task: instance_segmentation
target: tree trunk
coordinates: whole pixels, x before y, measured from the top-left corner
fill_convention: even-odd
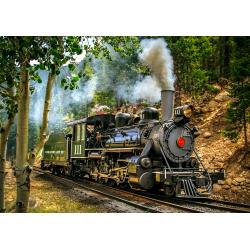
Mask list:
[[[5,170],[6,166],[6,153],[8,137],[11,129],[14,122],[15,117],[16,113],[15,113],[13,118],[7,120],[5,125],[4,127],[0,126],[1,131],[0,132],[0,213],[6,212],[5,211],[4,193],[5,177],[7,173]],[[11,89],[8,89],[9,94],[15,94],[15,91],[13,86]]]
[[[46,132],[48,125],[49,119],[49,115],[51,99],[52,90],[53,84],[55,80],[56,76],[56,74],[53,74],[49,73],[47,85],[46,90],[44,106],[43,115],[42,125],[40,129],[39,138],[39,140],[33,150],[30,152],[29,157],[29,167],[33,168],[34,164],[35,161],[38,154],[43,147],[45,143],[46,139]],[[55,70],[57,70],[58,67],[57,66]]]
[[[29,107],[29,98],[30,100],[29,91],[29,72],[25,69],[26,64],[25,63],[20,66],[20,82],[18,92],[19,90],[18,113],[17,125],[16,144],[16,163],[15,172],[17,187],[16,212],[28,212],[28,206],[30,187],[30,177],[31,169],[28,164],[27,158],[28,142],[28,129]]]
[[[217,62],[216,59],[217,61],[216,54],[216,49],[214,49],[214,62],[215,72],[217,72]],[[213,42],[212,43],[214,48],[216,45],[216,43],[214,39],[212,39]]]
[[[224,74],[227,79],[229,79],[230,75],[230,59],[229,44],[229,38],[227,35],[225,38],[225,46],[224,61],[224,65],[225,69]]]
[[[7,143],[5,134],[1,133],[0,136],[0,213],[4,213],[5,211],[4,193],[5,177],[7,173],[5,172],[6,154],[6,147]]]
[[[243,111],[243,118],[244,132],[245,141],[246,151],[245,155],[249,154],[248,153],[248,147],[247,132],[246,119],[245,112],[245,108]]]
[[[222,63],[223,59],[222,61],[223,57],[223,47],[224,49],[223,43],[223,39],[220,35],[219,40],[219,45],[220,43],[219,50],[220,48],[219,57],[219,64],[220,68],[219,66],[220,73],[220,77],[222,76],[223,70]]]
[[[29,76],[28,72],[25,68],[25,65],[22,65],[20,69],[20,88],[21,90],[19,94],[18,112],[17,133],[16,137],[17,145],[17,156],[16,160],[17,162],[15,171],[16,175],[17,185],[17,193],[16,212],[27,212],[28,210],[29,197],[30,185],[30,174],[34,165],[35,160],[40,150],[43,148],[46,138],[45,134],[47,129],[49,116],[50,105],[52,89],[56,74],[53,75],[49,74],[46,91],[45,98],[42,124],[39,135],[39,141],[29,155],[29,162],[28,159],[28,128],[29,106]]]
[[[4,193],[5,177],[7,173],[6,171],[5,173],[6,157],[6,152],[7,146],[8,136],[12,127],[15,118],[13,118],[7,120],[5,125],[0,134],[0,213],[5,211]]]

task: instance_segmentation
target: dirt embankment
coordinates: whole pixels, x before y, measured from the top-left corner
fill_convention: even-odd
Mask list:
[[[215,85],[218,93],[213,93],[205,92],[199,101],[194,101],[186,95],[182,96],[184,104],[192,104],[195,108],[195,113],[192,122],[199,127],[199,136],[196,140],[196,148],[206,166],[211,168],[222,167],[226,170],[226,181],[219,181],[219,185],[214,185],[215,198],[223,199],[238,202],[250,202],[250,155],[245,156],[245,141],[243,131],[240,135],[241,139],[236,143],[232,143],[230,139],[226,137],[220,132],[230,125],[226,121],[226,111],[228,107],[228,103],[234,100],[228,96],[228,91],[229,87],[227,84]],[[250,138],[250,125],[248,125],[248,138]]]

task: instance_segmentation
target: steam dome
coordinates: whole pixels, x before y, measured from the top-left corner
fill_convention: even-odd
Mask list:
[[[140,115],[140,119],[141,117],[140,123],[139,121],[140,124],[145,123],[152,121],[158,121],[159,119],[159,112],[156,108],[152,107],[147,107],[143,109],[142,108]]]

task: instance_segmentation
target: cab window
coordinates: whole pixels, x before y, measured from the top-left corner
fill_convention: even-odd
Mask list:
[[[80,141],[80,134],[81,136],[80,131],[80,125],[77,125],[76,128],[76,141]]]
[[[81,140],[84,141],[85,139],[85,124],[82,124],[81,127],[82,127],[81,132]]]

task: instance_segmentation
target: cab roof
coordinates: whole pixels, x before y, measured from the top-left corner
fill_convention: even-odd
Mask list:
[[[110,119],[110,114],[102,114],[98,115],[92,116],[85,118],[84,118],[71,122],[68,123],[67,126],[72,126],[77,124],[86,123],[94,123],[96,121],[105,121],[109,119]],[[111,115],[111,122],[114,122],[115,118],[115,115]]]

